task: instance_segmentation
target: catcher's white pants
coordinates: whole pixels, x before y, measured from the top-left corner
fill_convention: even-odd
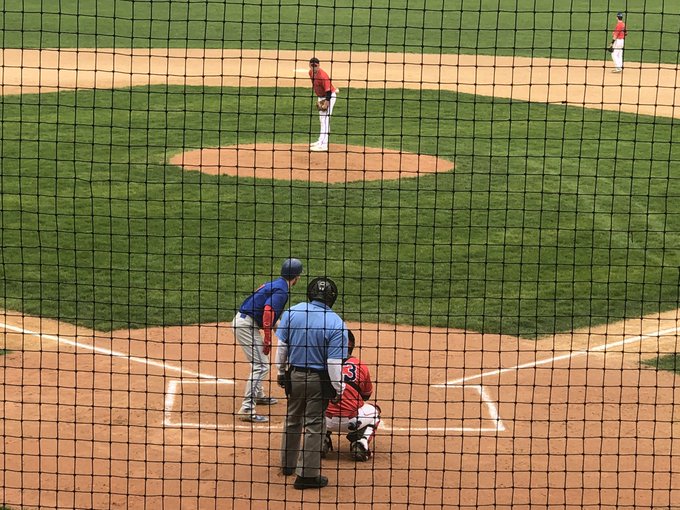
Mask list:
[[[356,417],[349,418],[347,417],[332,417],[326,416],[326,426],[328,431],[333,432],[349,433],[357,430],[363,434],[359,441],[362,442],[367,449],[380,423],[380,415],[378,409],[373,405],[366,403],[359,409]]]
[[[613,44],[612,61],[613,59],[614,64],[617,69],[623,69],[623,55],[624,39],[616,39]]]
[[[327,146],[329,142],[330,128],[330,119],[334,105],[336,101],[336,92],[332,93],[328,108],[326,111],[319,111],[320,129],[320,134],[317,143],[322,146]],[[317,102],[320,102],[326,98],[324,97],[319,97]]]

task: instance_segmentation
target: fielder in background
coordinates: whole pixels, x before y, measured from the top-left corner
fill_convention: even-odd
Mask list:
[[[623,20],[623,12],[617,12],[617,23],[612,35],[612,40],[610,46],[611,55],[615,66],[615,69],[611,72],[620,73],[623,69],[623,56],[624,40],[627,34],[626,26]]]
[[[290,289],[298,282],[303,271],[303,266],[300,260],[293,258],[289,258],[283,262],[281,269],[281,277],[262,285],[243,302],[232,323],[235,337],[243,349],[247,358],[251,364],[251,371],[247,382],[243,403],[238,413],[242,421],[259,423],[268,422],[268,417],[256,414],[256,404],[271,405],[278,403],[277,399],[265,396],[263,382],[269,372],[269,355],[271,347],[272,331],[288,300]]]
[[[276,333],[280,341],[277,348],[276,363],[278,370],[277,383],[286,389],[288,400],[285,428],[282,435],[281,462],[282,471],[285,476],[297,474],[294,484],[295,489],[321,488],[328,485],[328,479],[321,475],[321,459],[325,427],[325,411],[330,399],[340,400],[342,392],[342,364],[347,352],[347,329],[343,321],[332,309],[338,295],[337,285],[330,278],[320,277],[310,281],[307,290],[308,302],[299,303],[284,313]]]
[[[367,461],[371,456],[370,444],[380,423],[380,407],[365,402],[372,396],[373,388],[369,370],[357,357],[352,356],[355,345],[355,338],[352,332],[348,331],[348,357],[343,362],[343,379],[344,387],[341,400],[330,404],[326,412],[326,420],[327,434],[324,440],[323,457],[333,450],[331,432],[347,433],[347,437],[350,442],[350,451],[353,459],[362,462]]]
[[[330,119],[336,99],[336,94],[337,90],[333,85],[329,76],[325,71],[320,68],[320,62],[318,58],[314,57],[309,60],[309,75],[312,82],[312,87],[314,92],[317,97],[317,106],[320,122],[320,134],[318,140],[310,145],[310,151],[323,152],[328,150],[329,137],[330,133]]]

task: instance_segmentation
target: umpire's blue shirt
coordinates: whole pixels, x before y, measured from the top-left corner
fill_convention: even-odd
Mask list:
[[[262,326],[263,313],[265,305],[270,305],[274,311],[275,314],[273,323],[276,323],[284,308],[287,302],[289,294],[289,286],[287,281],[282,277],[273,281],[265,283],[260,287],[244,301],[239,310],[243,314],[247,315],[253,318],[260,327]]]
[[[329,307],[319,301],[300,303],[288,309],[282,316],[276,334],[279,339],[288,345],[288,362],[293,366],[318,370],[323,370],[327,368],[327,359],[345,359],[347,355],[348,342],[347,329],[342,319]]]

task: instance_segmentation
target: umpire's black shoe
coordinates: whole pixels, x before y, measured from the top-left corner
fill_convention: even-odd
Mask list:
[[[296,469],[295,467],[282,467],[281,471],[284,476],[290,476],[294,474]]]
[[[300,490],[308,489],[313,488],[322,488],[328,486],[328,480],[325,476],[311,477],[305,477],[297,476],[297,477],[294,483],[294,488]]]

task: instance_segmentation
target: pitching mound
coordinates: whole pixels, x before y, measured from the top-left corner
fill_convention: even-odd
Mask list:
[[[347,182],[367,180],[386,180],[415,177],[423,174],[453,170],[453,162],[432,156],[408,153],[385,149],[331,144],[328,152],[311,152],[308,145],[294,145],[263,143],[196,150],[183,153],[170,158],[170,164],[178,165],[188,170],[195,170],[214,175],[229,175],[265,179],[312,181],[323,182]]]

